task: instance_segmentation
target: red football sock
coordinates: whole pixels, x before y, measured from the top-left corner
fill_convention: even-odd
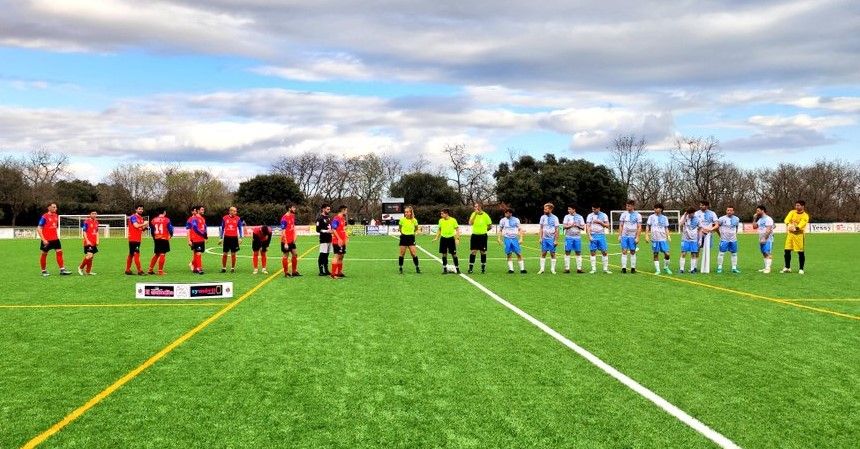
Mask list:
[[[234,268],[236,267],[236,263],[237,257],[236,253],[231,253],[231,267]]]
[[[263,252],[261,252],[261,264],[263,269],[267,268],[267,253]]]
[[[222,255],[222,268],[226,268],[227,256],[227,254],[225,253],[223,254]]]
[[[61,269],[65,267],[63,258],[63,254],[62,250],[57,250],[56,253],[56,258],[58,265]]]
[[[196,265],[199,271],[201,271],[203,270],[202,261],[202,257],[201,253],[195,253],[195,255]]]
[[[289,261],[288,257],[284,256],[283,258],[282,256],[282,265],[284,272],[285,273],[289,273]]]
[[[45,253],[41,253],[40,258],[40,266],[42,271],[46,270],[47,256],[47,254]]]
[[[257,251],[253,252],[252,264],[254,269],[257,269],[258,267],[258,262],[259,252],[255,252]]]
[[[149,271],[153,271],[154,268],[159,258],[159,255],[155,253],[151,259],[149,267]]]
[[[85,268],[87,264],[87,260],[86,257],[84,257],[78,268],[81,269]]]
[[[164,254],[161,254],[159,257],[158,262],[159,268],[159,272],[163,272],[164,267],[166,258]]]
[[[130,271],[131,266],[133,258],[130,254],[129,256],[128,254],[126,262],[126,267],[125,271]]]
[[[86,272],[89,273],[91,272],[93,264],[93,260],[91,257],[86,263]]]
[[[143,271],[141,266],[140,255],[139,253],[135,253],[133,257],[134,262],[137,270],[138,272],[142,272]]]
[[[293,254],[292,259],[293,273],[297,272],[297,268],[298,258],[295,254],[294,256]]]

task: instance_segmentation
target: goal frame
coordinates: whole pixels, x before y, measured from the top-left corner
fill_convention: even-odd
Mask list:
[[[679,232],[680,229],[678,224],[682,215],[681,210],[664,210],[662,214],[670,218],[670,232]],[[626,212],[626,210],[613,210],[609,212],[610,224],[610,233],[613,234],[617,232],[618,221],[615,217],[620,217],[621,213]],[[654,209],[648,209],[646,210],[634,210],[643,216],[642,225],[644,230],[647,225],[647,219],[650,215],[654,215]]]
[[[122,234],[122,238],[128,238],[128,222],[129,216],[124,214],[99,214],[97,217],[101,223],[102,220],[122,220],[122,226],[112,226],[109,224],[104,224],[100,223],[100,236],[106,238],[117,237],[112,235],[111,234],[110,229],[123,229]],[[84,220],[88,219],[90,214],[65,214],[57,216],[61,234],[62,236],[62,230],[72,228],[69,226],[63,226],[63,220],[72,220],[77,222],[78,235],[82,236],[81,226]],[[144,220],[148,220],[148,217],[144,217]]]

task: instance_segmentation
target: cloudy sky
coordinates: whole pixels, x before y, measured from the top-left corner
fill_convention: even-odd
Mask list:
[[[96,180],[114,164],[133,160],[151,163],[175,162],[248,176],[266,169],[276,156],[313,150],[346,156],[374,152],[414,161],[420,155],[437,162],[443,145],[461,143],[495,161],[507,160],[510,151],[539,155],[547,152],[605,162],[608,142],[620,132],[646,136],[655,159],[665,159],[675,135],[716,136],[727,157],[746,167],[823,158],[860,159],[860,1],[838,1],[541,1],[277,1],[259,0],[161,1],[114,0],[90,1],[0,1],[0,152],[15,155],[38,147],[70,154],[75,175]]]

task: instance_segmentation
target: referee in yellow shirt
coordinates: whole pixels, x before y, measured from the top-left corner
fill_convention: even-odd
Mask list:
[[[805,258],[805,232],[810,219],[809,215],[805,210],[805,201],[798,199],[795,203],[795,209],[789,212],[785,218],[784,222],[787,226],[787,230],[784,255],[784,260],[785,264],[782,273],[791,273],[792,250],[798,252],[799,269],[798,274],[804,274]]]
[[[474,211],[470,216],[469,223],[472,227],[470,241],[470,251],[468,273],[472,274],[476,258],[476,254],[479,250],[481,254],[481,273],[485,273],[486,262],[487,258],[486,254],[488,245],[488,232],[492,227],[492,221],[488,214],[482,210],[482,205],[479,203],[474,203]]]

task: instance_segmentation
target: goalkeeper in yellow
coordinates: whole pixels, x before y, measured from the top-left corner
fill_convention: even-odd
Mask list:
[[[798,274],[804,274],[805,258],[805,234],[807,226],[810,220],[809,214],[805,210],[805,201],[798,199],[795,203],[795,209],[790,211],[785,218],[784,222],[787,226],[787,231],[785,244],[784,259],[785,264],[782,273],[791,273],[791,268],[792,252],[796,251],[798,255],[799,269]]]

